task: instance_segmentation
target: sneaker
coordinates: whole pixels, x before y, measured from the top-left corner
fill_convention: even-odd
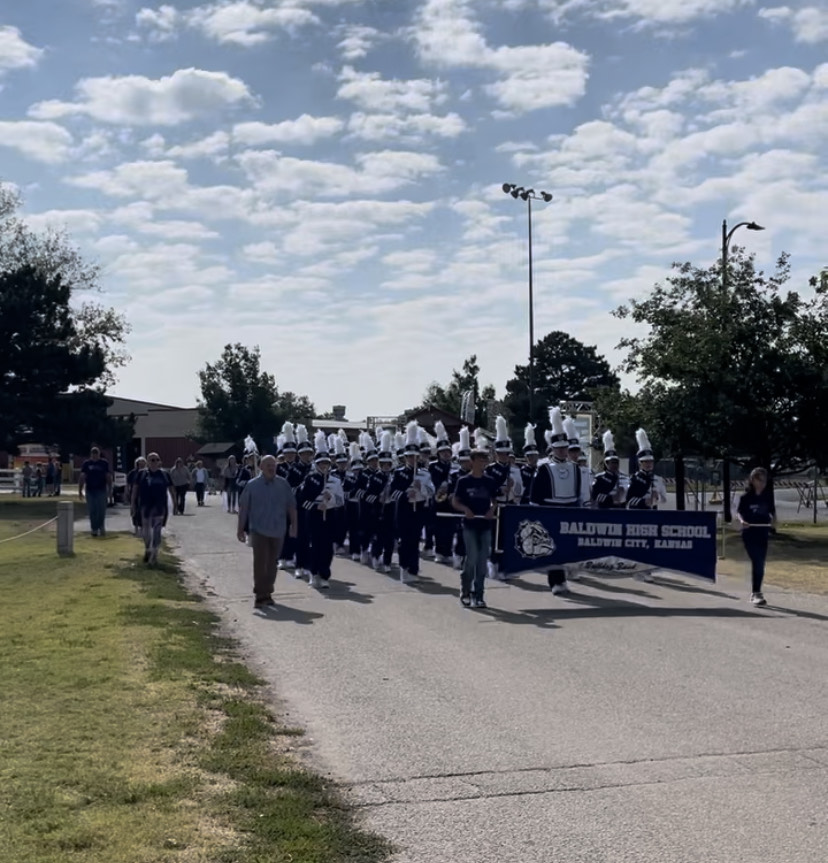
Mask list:
[[[498,575],[497,565],[491,561],[487,561],[487,577],[491,579],[497,579]]]
[[[320,582],[319,578],[315,575],[311,574],[308,581],[309,587],[313,588],[317,588],[320,586]]]
[[[409,584],[418,581],[418,576],[407,571],[400,569],[400,582],[404,584]]]
[[[143,561],[145,564],[150,562],[150,551],[146,550],[144,553],[143,557]]]
[[[570,592],[568,587],[565,582],[563,583],[552,586],[552,593],[555,595],[565,595]]]
[[[463,566],[463,558],[458,555],[453,555],[452,562],[454,569],[458,570],[462,570]]]
[[[380,571],[380,567],[382,564],[380,559],[374,556],[371,560],[371,565],[375,570]]]
[[[447,562],[447,558],[443,555],[436,554],[434,558],[435,563],[442,564],[448,563]]]
[[[471,597],[467,594],[463,594],[460,598],[460,602],[463,607],[468,608],[470,607],[472,602]]]
[[[472,598],[471,605],[472,608],[482,609],[486,609],[487,605],[483,598],[473,599]]]
[[[350,559],[354,562],[360,562],[361,559],[361,555],[357,554],[352,554]]]
[[[751,595],[750,601],[753,605],[761,607],[766,606],[767,602],[762,593],[758,592]]]
[[[338,555],[344,555],[346,552],[346,547],[343,545],[338,545],[335,552]]]
[[[373,562],[370,553],[371,552],[363,552],[360,556],[360,563],[365,565],[369,565]]]

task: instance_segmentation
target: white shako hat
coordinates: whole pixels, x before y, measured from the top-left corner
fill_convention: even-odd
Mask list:
[[[349,446],[350,452],[351,467],[363,467],[363,456],[358,442],[351,442]]]
[[[285,435],[280,433],[276,436],[275,441],[277,449],[277,453],[281,455],[284,451],[285,441]]]
[[[580,441],[576,423],[571,417],[567,417],[564,421],[564,429],[567,435],[568,441],[568,447],[570,450],[575,449],[581,449]]]
[[[426,455],[431,453],[433,448],[430,437],[422,427],[418,426],[417,432],[418,436],[418,447],[420,454]]]
[[[416,421],[410,421],[406,426],[406,431],[404,445],[404,455],[420,454],[420,428]]]
[[[502,452],[511,453],[513,449],[512,441],[508,432],[508,425],[506,419],[502,415],[498,415],[495,422],[496,434],[494,448],[496,452]]]
[[[484,454],[488,457],[490,450],[490,444],[482,428],[476,428],[474,431],[474,445],[471,451],[472,455],[480,453]]]
[[[551,434],[547,438],[550,448],[568,447],[569,443],[569,438],[564,428],[562,413],[560,407],[556,406],[548,409]]]
[[[360,433],[360,445],[364,451],[365,460],[367,461],[378,456],[378,449],[371,435],[366,431]]]
[[[437,452],[453,449],[443,422],[439,420],[437,420],[434,425],[434,433],[437,440],[436,447]]]
[[[294,426],[292,422],[285,422],[282,427],[282,435],[284,439],[282,447],[282,452],[296,452],[297,446],[294,431]]]
[[[465,426],[459,430],[459,447],[457,455],[458,459],[469,459],[471,455],[470,432],[469,427]]]
[[[654,460],[654,453],[647,434],[645,430],[640,427],[635,433],[638,449],[637,458],[640,462],[643,459],[650,459]]]
[[[321,462],[325,461],[330,462],[331,460],[328,447],[329,446],[328,441],[323,431],[319,430],[315,433],[314,442],[314,447],[315,451],[314,462]]]
[[[346,449],[346,442],[338,434],[334,438],[334,448],[335,460],[337,464],[347,463],[349,459]]]
[[[604,453],[604,462],[612,460],[619,461],[619,457],[615,447],[613,434],[609,429],[603,433],[602,438]]]
[[[525,455],[539,453],[535,438],[535,426],[531,423],[528,422],[524,430],[524,444],[523,451]]]
[[[304,424],[298,424],[296,427],[297,452],[312,451],[314,448],[309,439],[307,429]]]
[[[380,450],[378,454],[379,461],[392,463],[394,460],[394,454],[392,450],[392,446],[393,436],[391,430],[382,430],[380,438]]]

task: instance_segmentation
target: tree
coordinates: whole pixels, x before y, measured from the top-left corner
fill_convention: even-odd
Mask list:
[[[213,364],[208,364],[198,373],[201,387],[202,399],[198,404],[199,414],[198,438],[202,441],[229,441],[239,445],[248,434],[252,436],[262,451],[272,450],[272,440],[286,420],[300,422],[314,417],[314,406],[306,397],[287,392],[280,394],[274,376],[261,370],[260,347],[248,348],[238,343],[226,345],[219,360]]]
[[[542,425],[546,424],[547,408],[565,401],[590,400],[599,388],[617,389],[619,381],[605,358],[598,353],[596,347],[586,345],[564,332],[552,331],[537,343],[534,350],[534,381],[535,385],[534,414],[531,421]],[[523,427],[529,420],[529,364],[522,366],[516,366],[514,376],[506,385],[505,403],[516,426]]]
[[[472,355],[463,361],[462,371],[453,370],[450,382],[444,387],[436,382],[430,384],[423,398],[423,405],[435,407],[460,417],[464,393],[469,392],[473,393],[475,405],[475,426],[486,427],[488,423],[487,410],[487,402],[495,398],[495,388],[490,384],[481,387],[479,383],[480,369],[476,355]]]
[[[746,468],[761,464],[778,475],[826,459],[822,442],[828,396],[828,379],[825,372],[828,356],[828,309],[825,286],[818,285],[810,299],[782,289],[789,279],[788,255],[782,254],[771,276],[756,270],[754,258],[735,248],[730,255],[727,295],[723,294],[720,263],[704,270],[689,263],[675,264],[666,284],[657,284],[647,299],[633,300],[614,314],[650,326],[648,335],[623,339],[620,346],[628,351],[622,369],[637,376],[642,387],[641,396],[653,409],[660,445],[675,456],[692,454],[738,462]]]
[[[0,187],[0,447],[13,450],[23,439],[76,450],[89,446],[89,438],[75,446],[70,445],[79,429],[96,429],[95,439],[102,443],[123,433],[116,422],[106,417],[105,387],[112,381],[114,369],[128,361],[122,346],[128,327],[122,316],[98,304],[75,302],[78,293],[97,290],[98,268],[84,260],[63,233],[48,231],[43,234],[34,233],[16,215],[20,200],[6,187]]]

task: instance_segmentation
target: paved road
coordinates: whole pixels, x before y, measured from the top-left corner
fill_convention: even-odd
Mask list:
[[[488,589],[488,613],[459,607],[456,572],[427,563],[421,585],[410,588],[344,559],[336,561],[333,588],[325,595],[281,573],[277,587],[278,611],[266,616],[252,611],[250,551],[235,540],[232,519],[215,505],[171,521],[175,540],[234,633],[249,650],[283,700],[289,721],[307,727],[316,763],[340,780],[372,826],[399,845],[398,863],[789,863],[825,863],[828,849],[828,600],[769,590],[770,609],[757,611],[747,604],[743,584],[729,580],[714,587],[672,576],[653,586],[622,578],[584,581],[570,601],[552,596],[537,574]]]

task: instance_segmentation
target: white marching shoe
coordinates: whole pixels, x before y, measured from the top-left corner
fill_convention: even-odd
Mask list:
[[[314,588],[318,588],[320,584],[319,578],[315,575],[311,574],[308,581],[309,587]]]
[[[399,579],[400,577],[400,583],[405,584],[409,584],[418,581],[418,577],[404,570],[401,569]]]
[[[358,554],[352,554],[350,559],[354,562],[360,562],[361,558],[362,557]]]
[[[362,564],[369,565],[373,562],[371,557],[370,552],[363,552],[360,556],[360,561]]]
[[[452,564],[455,570],[460,570],[463,568],[463,560],[462,556],[454,554],[452,560]]]
[[[561,584],[557,584],[552,587],[552,593],[555,595],[566,595],[570,593],[568,585],[566,581]]]
[[[445,564],[448,562],[448,558],[446,556],[442,555],[435,555],[434,560],[436,563],[441,564]]]

